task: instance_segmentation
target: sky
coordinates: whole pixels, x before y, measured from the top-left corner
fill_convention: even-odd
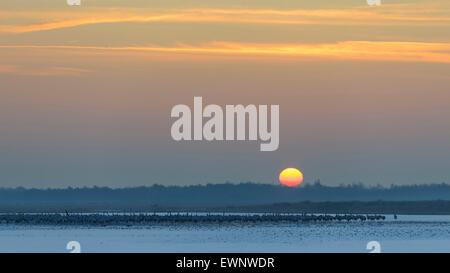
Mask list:
[[[295,167],[301,170],[307,183],[320,179],[323,184],[335,185],[361,182],[365,185],[417,184],[450,182],[450,21],[450,2],[441,0],[423,1],[382,1],[381,6],[368,6],[365,0],[330,1],[250,0],[243,1],[191,0],[146,1],[142,0],[81,0],[81,6],[68,6],[65,0],[2,0],[0,8],[0,187],[22,187],[51,188],[94,186],[126,187],[157,184],[182,185],[233,182],[278,183],[278,175],[284,168]],[[170,135],[172,106],[179,104],[193,105],[193,96],[202,96],[204,104],[280,105],[280,147],[274,152],[260,152],[258,142],[175,142]]]

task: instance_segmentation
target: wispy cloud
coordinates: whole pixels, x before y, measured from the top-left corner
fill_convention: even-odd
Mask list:
[[[180,45],[172,47],[149,46],[116,47],[94,46],[48,45],[32,45],[0,46],[0,49],[56,49],[63,50],[68,49],[86,51],[90,51],[114,54],[114,52],[129,52],[130,54],[159,52],[174,53],[182,53],[216,55],[224,55],[249,56],[253,55],[264,56],[316,57],[377,61],[420,62],[450,63],[450,43],[431,43],[409,42],[385,42],[363,41],[347,41],[343,42],[318,44],[274,44],[250,43],[213,42],[197,46],[187,45]]]
[[[85,73],[92,72],[92,70],[83,69],[70,67],[59,67],[55,66],[51,67],[26,67],[19,65],[0,65],[0,74],[24,75],[33,76],[74,76],[78,77]]]
[[[49,30],[96,24],[134,22],[144,23],[155,22],[186,22],[209,23],[227,23],[234,24],[238,23],[259,24],[315,25],[413,25],[417,24],[438,25],[450,25],[450,14],[441,10],[410,10],[386,8],[374,9],[359,8],[351,9],[284,10],[250,9],[215,9],[201,8],[199,9],[156,10],[148,9],[125,9],[118,11],[114,9],[108,9],[101,11],[96,10],[84,12],[50,12],[4,11],[0,12],[3,18],[22,18],[35,21],[35,23],[23,24],[0,25],[0,32],[13,33],[22,33]]]

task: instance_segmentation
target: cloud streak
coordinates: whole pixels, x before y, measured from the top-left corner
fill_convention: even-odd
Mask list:
[[[206,44],[197,46],[187,45],[180,45],[172,47],[152,46],[134,46],[116,47],[94,46],[50,45],[24,45],[0,46],[0,49],[27,49],[78,50],[84,52],[97,52],[103,54],[108,53],[113,55],[117,52],[123,52],[131,54],[148,54],[160,52],[169,53],[181,53],[211,55],[257,56],[270,56],[281,57],[285,56],[301,58],[304,57],[317,57],[352,60],[383,61],[408,62],[419,62],[450,63],[450,43],[394,42],[354,41],[347,41],[343,42],[319,44],[274,44],[252,43],[213,42]]]
[[[1,17],[31,19],[38,22],[22,25],[18,24],[10,25],[0,25],[0,32],[18,34],[23,33],[67,28],[88,25],[111,23],[125,23],[129,22],[142,23],[160,22],[191,23],[268,24],[301,25],[406,25],[450,25],[450,17],[448,13],[441,10],[425,10],[421,11],[385,8],[385,9],[369,10],[365,8],[359,8],[343,10],[326,9],[312,10],[273,10],[257,9],[253,10],[247,9],[204,9],[159,10],[138,9],[110,10],[78,13],[74,12],[48,12],[4,11],[0,12]],[[47,18],[54,18],[50,23]]]
[[[0,74],[20,75],[35,76],[74,76],[78,77],[85,73],[94,72],[91,70],[84,69],[69,67],[58,67],[60,66],[46,67],[34,68],[17,65],[0,65]]]

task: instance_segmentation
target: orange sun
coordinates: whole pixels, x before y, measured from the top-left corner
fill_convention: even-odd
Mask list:
[[[294,168],[287,168],[280,173],[279,178],[281,184],[291,187],[293,187],[301,184],[303,180],[303,175],[298,169]]]

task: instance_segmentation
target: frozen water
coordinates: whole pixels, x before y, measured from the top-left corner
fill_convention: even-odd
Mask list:
[[[181,224],[132,227],[77,227],[5,225],[0,225],[0,252],[68,252],[65,245],[70,241],[80,241],[82,252],[369,252],[366,248],[367,241],[380,241],[382,252],[450,252],[450,216],[412,216],[401,215],[395,221],[391,214],[386,221],[364,222],[295,223],[221,224]]]

